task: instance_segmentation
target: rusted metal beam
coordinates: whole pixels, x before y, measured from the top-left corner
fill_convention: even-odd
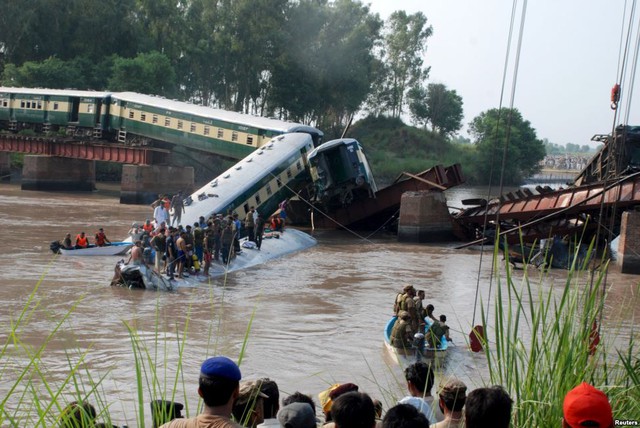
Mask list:
[[[130,164],[147,165],[166,163],[170,152],[169,150],[150,147],[136,147],[113,144],[102,141],[83,141],[60,139],[47,139],[39,137],[0,135],[0,151],[31,154],[110,162]]]

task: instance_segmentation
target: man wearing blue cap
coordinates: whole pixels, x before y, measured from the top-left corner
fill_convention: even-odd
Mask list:
[[[241,373],[238,366],[229,358],[222,356],[208,358],[202,365],[199,380],[198,393],[204,402],[204,411],[196,417],[187,419],[175,419],[159,428],[242,428],[242,426],[235,423],[230,420],[233,404],[239,394],[239,382],[241,378]]]

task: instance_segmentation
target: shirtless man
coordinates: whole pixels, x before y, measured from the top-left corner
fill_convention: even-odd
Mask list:
[[[142,265],[146,266],[143,256],[142,241],[137,240],[134,246],[131,250],[130,257],[126,264],[130,263],[134,265]]]
[[[178,278],[183,278],[183,272],[186,258],[187,254],[187,244],[185,239],[186,235],[186,232],[181,232],[179,237],[176,241],[177,252],[176,265],[178,273]]]

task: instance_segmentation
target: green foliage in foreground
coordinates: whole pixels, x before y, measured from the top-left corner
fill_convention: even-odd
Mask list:
[[[587,272],[587,265],[575,266],[575,262],[562,287],[545,289],[530,283],[531,276],[526,270],[520,283],[513,274],[507,262],[505,280],[497,280],[491,314],[482,307],[482,321],[485,332],[490,332],[484,346],[492,383],[504,386],[514,400],[513,427],[544,427],[561,426],[563,399],[567,392],[584,381],[607,393],[613,410],[614,419],[636,419],[640,411],[640,364],[632,332],[629,341],[621,349],[615,347],[616,333],[614,328],[601,326],[602,339],[594,353],[590,354],[594,322],[600,324],[604,308],[604,280],[609,263],[602,263],[600,272]],[[494,267],[498,264],[495,250]]]

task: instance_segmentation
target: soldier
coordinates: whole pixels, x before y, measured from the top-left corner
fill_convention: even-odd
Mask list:
[[[406,349],[411,348],[413,341],[413,334],[410,323],[410,316],[408,312],[404,311],[400,311],[398,314],[398,318],[395,323],[392,330],[390,337],[390,341],[393,347]]]

